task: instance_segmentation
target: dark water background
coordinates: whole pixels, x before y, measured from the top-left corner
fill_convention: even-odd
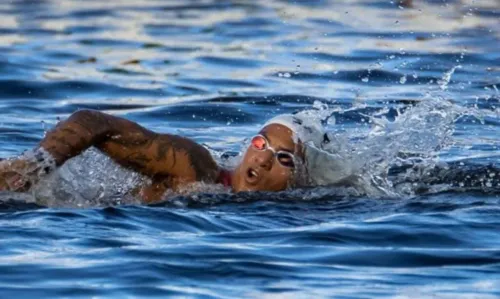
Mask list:
[[[310,108],[315,100],[347,111],[338,115],[336,129],[366,131],[370,128],[365,117],[387,108],[404,107],[416,99],[430,98],[451,101],[458,106],[472,110],[482,118],[463,117],[454,124],[453,143],[438,155],[444,161],[477,165],[498,164],[500,159],[500,3],[494,0],[466,1],[415,0],[411,6],[399,5],[397,1],[358,0],[342,1],[78,1],[17,0],[0,2],[0,157],[14,156],[34,146],[48,128],[80,107],[97,109],[132,119],[156,131],[182,134],[195,139],[216,151],[238,151],[242,141],[273,115]],[[397,198],[344,197],[318,189],[278,196],[270,194],[238,195],[199,195],[151,207],[138,205],[79,209],[75,208],[46,208],[9,201],[12,194],[3,195],[0,207],[0,298],[109,297],[150,297],[171,296],[190,297],[311,298],[320,297],[353,298],[500,298],[500,198],[497,186],[485,183],[485,187]]]

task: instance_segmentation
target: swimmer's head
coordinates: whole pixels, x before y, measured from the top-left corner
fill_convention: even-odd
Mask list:
[[[284,114],[273,118],[264,125],[257,135],[254,136],[241,161],[234,171],[232,178],[232,182],[233,190],[237,192],[242,191],[281,191],[295,185],[300,185],[305,171],[304,164],[304,147],[308,144],[319,145],[323,139],[323,130],[320,122],[313,121],[298,115]]]

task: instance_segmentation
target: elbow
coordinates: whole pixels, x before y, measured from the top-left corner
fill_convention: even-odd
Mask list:
[[[68,119],[74,120],[78,120],[86,122],[94,122],[98,119],[101,118],[104,113],[95,110],[87,109],[83,109],[75,112],[71,114],[71,115]]]
[[[87,109],[83,109],[75,112],[68,118],[66,122],[71,123],[77,124],[87,130],[91,134],[93,139],[99,139],[103,136],[110,133],[111,129],[110,128],[109,115],[99,111]]]
[[[86,109],[82,109],[75,112],[68,118],[68,121],[76,122],[77,123],[83,125],[87,127],[91,127],[100,130],[98,131],[109,130],[109,115],[99,111],[95,110]]]

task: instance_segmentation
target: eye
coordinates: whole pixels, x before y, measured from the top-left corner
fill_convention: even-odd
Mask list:
[[[258,150],[262,150],[266,149],[267,145],[267,143],[266,139],[262,136],[256,135],[258,136],[253,137],[251,141],[252,146]]]
[[[282,165],[286,167],[293,168],[295,167],[294,160],[292,154],[285,152],[279,152],[276,157],[277,157],[278,162]]]

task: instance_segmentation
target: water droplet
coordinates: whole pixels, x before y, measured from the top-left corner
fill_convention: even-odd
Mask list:
[[[369,82],[369,78],[367,77],[363,77],[361,80],[361,81],[366,83]]]
[[[399,81],[400,83],[401,84],[405,84],[407,82],[407,78],[405,74],[404,76],[401,77]]]
[[[438,80],[438,83],[440,87],[443,91],[447,89],[452,76],[456,69],[461,67],[459,64],[448,71],[444,73],[441,79],[442,80]]]

